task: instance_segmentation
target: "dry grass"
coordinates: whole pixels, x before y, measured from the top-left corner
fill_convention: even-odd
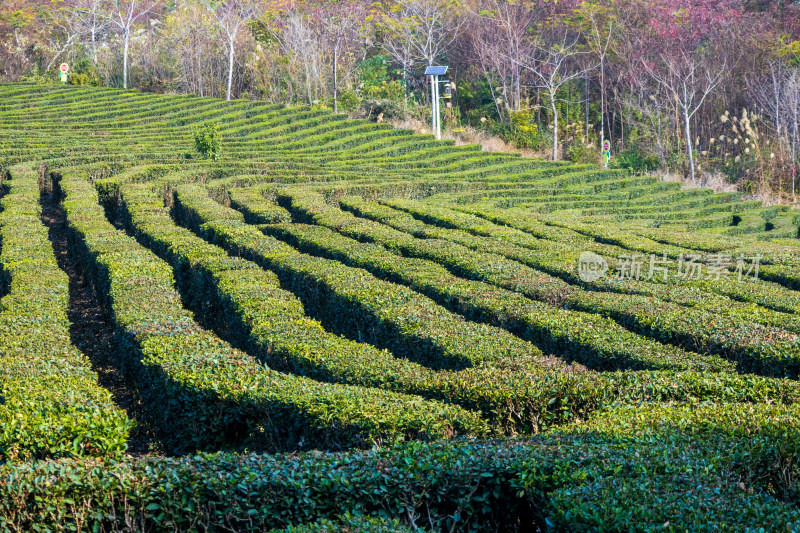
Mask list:
[[[737,192],[738,190],[735,184],[732,184],[724,174],[717,172],[700,172],[695,182],[686,179],[680,174],[674,172],[662,170],[659,170],[652,173],[662,181],[678,182],[682,184],[682,189],[705,188],[709,188],[713,190],[717,193],[728,192]]]
[[[652,174],[664,181],[678,182],[682,184],[682,189],[705,188],[712,189],[715,193],[732,192],[740,192],[736,184],[731,183],[725,175],[719,172],[701,172],[696,182],[692,182],[681,175],[673,172],[659,170]],[[791,198],[771,190],[768,185],[763,184],[752,194],[744,194],[742,200],[754,200],[761,201],[765,207],[777,205],[782,205],[791,204]],[[799,206],[795,205],[792,207],[796,208]]]

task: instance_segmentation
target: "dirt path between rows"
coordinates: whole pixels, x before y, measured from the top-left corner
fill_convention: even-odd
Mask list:
[[[98,375],[99,384],[111,392],[117,405],[126,411],[129,418],[136,421],[136,426],[131,431],[128,443],[128,453],[132,455],[140,455],[159,451],[154,432],[146,422],[146,417],[141,416],[143,405],[136,391],[136,387],[121,374],[116,358],[116,351],[113,341],[113,325],[97,299],[91,287],[82,276],[81,269],[68,249],[66,221],[64,212],[55,194],[43,193],[42,198],[42,220],[49,230],[49,235],[59,267],[69,276],[69,300],[68,317],[71,324],[70,329],[71,343],[89,358],[93,369]]]

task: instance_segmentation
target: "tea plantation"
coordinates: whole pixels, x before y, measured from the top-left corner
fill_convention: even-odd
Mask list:
[[[800,215],[789,209],[612,169],[493,153],[317,109],[90,88],[0,84],[0,529],[4,531],[800,531],[800,239]],[[214,124],[223,143],[214,157],[204,157],[195,147],[195,131]]]

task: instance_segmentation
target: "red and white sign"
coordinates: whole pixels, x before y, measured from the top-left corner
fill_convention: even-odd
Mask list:
[[[64,63],[60,65],[60,71],[66,73],[64,72],[68,72],[69,68],[68,64]]]

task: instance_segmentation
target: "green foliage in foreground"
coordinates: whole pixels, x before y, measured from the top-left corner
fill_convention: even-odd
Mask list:
[[[0,446],[0,530],[147,531],[387,531],[531,531],[798,530],[799,381],[770,376],[797,375],[800,325],[798,214],[713,192],[589,165],[546,162],[477,150],[314,109],[58,87],[0,86],[0,165],[12,165],[0,216],[4,294],[0,316]],[[62,175],[72,254],[108,312],[121,372],[137,384],[135,393],[165,453],[187,453],[179,458],[123,456],[126,424],[68,338],[66,283],[40,221],[36,175],[13,165],[44,161]],[[611,258],[627,250],[676,258],[694,251],[764,252],[762,275],[769,282],[582,283],[574,268],[583,249]],[[214,122],[225,137],[225,162],[193,156],[193,126]],[[266,450],[296,452],[271,456],[252,455]]]
[[[66,527],[81,520],[89,530],[110,531],[130,522],[138,530],[206,528],[256,531],[337,518],[348,512],[401,522],[439,531],[531,530],[535,526],[558,531],[628,530],[633,523],[638,531],[720,531],[795,530],[800,520],[800,513],[792,503],[798,494],[796,455],[800,445],[797,407],[712,405],[698,406],[671,405],[618,409],[600,413],[587,423],[526,441],[423,443],[409,443],[384,449],[340,454],[318,453],[266,456],[215,454],[173,459],[152,457],[126,460],[79,460],[35,463],[0,469],[0,526],[25,529],[41,521]]]
[[[34,170],[19,168],[16,177],[6,183],[8,192],[0,204],[0,240],[2,244],[0,261],[0,324],[0,460],[22,460],[51,457],[121,456],[127,448],[128,432],[132,424],[123,411],[114,403],[110,393],[100,386],[87,358],[71,344],[67,312],[69,295],[67,275],[59,269],[48,236],[48,231],[40,219],[39,191]]]

